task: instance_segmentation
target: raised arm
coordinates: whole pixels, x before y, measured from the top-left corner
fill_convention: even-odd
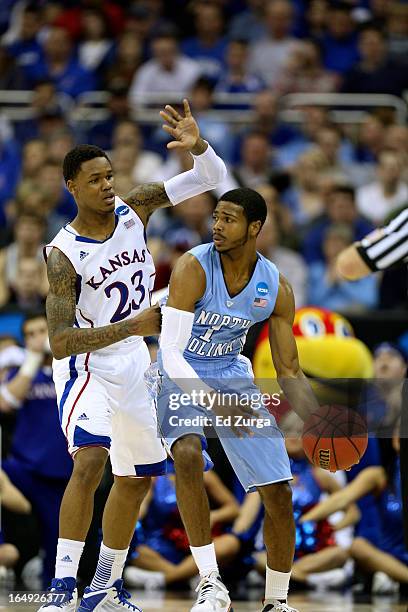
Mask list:
[[[68,259],[58,248],[53,248],[47,260],[47,270],[50,289],[47,297],[46,306],[49,336],[51,348],[55,358],[60,359],[72,355],[90,352],[109,346],[132,335],[151,335],[160,333],[160,317],[159,308],[151,308],[144,311],[134,318],[97,328],[87,329],[74,328],[76,301],[76,272]]]
[[[269,339],[273,362],[277,373],[278,382],[294,411],[305,421],[319,406],[308,381],[300,367],[297,348],[292,328],[295,314],[295,306],[292,288],[286,279],[280,274],[279,289],[275,308],[269,320]]]
[[[167,144],[168,149],[180,148],[190,152],[194,159],[194,165],[192,169],[176,176],[164,182],[152,183],[137,186],[123,199],[139,216],[145,225],[154,210],[178,204],[189,198],[214,188],[225,179],[227,170],[224,163],[215,153],[209,144],[200,137],[198,126],[191,113],[188,101],[184,99],[184,117],[175,109],[168,104],[160,114],[167,123],[162,128],[175,139]]]

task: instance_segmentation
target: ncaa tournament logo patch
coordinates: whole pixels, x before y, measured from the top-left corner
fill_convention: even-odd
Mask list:
[[[259,296],[265,297],[267,296],[269,292],[269,288],[266,282],[259,282],[256,287],[256,291]]]
[[[116,214],[122,216],[124,216],[128,214],[130,210],[129,211],[129,207],[125,205],[120,205],[115,211]]]

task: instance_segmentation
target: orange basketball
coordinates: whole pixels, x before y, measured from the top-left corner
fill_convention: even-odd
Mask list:
[[[304,425],[303,432],[303,445],[305,453],[311,463],[316,466],[333,472],[340,470],[348,469],[359,462],[367,448],[368,441],[367,426],[363,418],[358,413],[341,406],[332,405],[320,407],[308,420]]]

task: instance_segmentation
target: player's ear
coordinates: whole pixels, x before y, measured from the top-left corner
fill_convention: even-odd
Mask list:
[[[260,220],[259,220],[252,222],[250,225],[250,233],[251,237],[257,237],[261,229],[262,225]]]
[[[74,181],[71,179],[69,179],[66,184],[66,186],[69,192],[74,196],[76,195],[76,189]]]

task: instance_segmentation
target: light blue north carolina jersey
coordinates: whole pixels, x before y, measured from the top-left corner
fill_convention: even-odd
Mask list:
[[[216,373],[217,364],[223,368],[228,367],[242,351],[248,331],[255,323],[268,319],[274,310],[279,286],[279,273],[275,265],[258,253],[258,258],[251,278],[243,290],[235,296],[230,296],[225,283],[220,256],[212,243],[198,246],[189,251],[198,260],[206,274],[206,289],[204,295],[196,305],[192,334],[183,355],[195,370],[199,370],[212,363]]]

